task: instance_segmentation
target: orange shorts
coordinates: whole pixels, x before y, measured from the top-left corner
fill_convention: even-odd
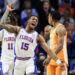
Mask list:
[[[67,67],[64,71],[60,70],[60,66],[50,65],[50,63],[47,67],[47,75],[67,75]]]

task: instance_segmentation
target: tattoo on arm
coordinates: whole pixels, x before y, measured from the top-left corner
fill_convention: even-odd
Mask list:
[[[60,26],[56,32],[58,37],[58,45],[55,51],[55,52],[57,55],[60,51],[61,50],[63,49],[64,37],[66,33],[66,30],[64,26]]]
[[[7,24],[9,25],[5,25],[0,23],[0,27],[7,30],[9,32],[14,33],[18,33],[20,27],[11,25]]]
[[[47,53],[50,57],[51,58],[52,58],[56,61],[58,59],[56,55],[48,46],[45,42],[44,38],[43,38],[40,34],[38,38],[40,38],[38,40],[41,46]]]

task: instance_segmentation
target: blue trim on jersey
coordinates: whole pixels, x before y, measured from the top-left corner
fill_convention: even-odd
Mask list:
[[[14,75],[14,69],[15,65],[16,57],[14,59],[14,65],[12,75]]]
[[[20,57],[16,57],[16,59],[21,60],[28,60],[32,57],[26,57],[24,58]]]
[[[37,74],[37,70],[36,63],[36,52],[38,48],[38,45],[37,45],[34,51],[34,68],[35,66],[34,70],[34,74]]]
[[[0,62],[1,74],[2,75],[3,75],[2,64],[2,62]]]
[[[16,56],[15,46],[16,40],[15,38],[14,49],[14,55]]]
[[[16,57],[14,57],[14,65],[12,75],[14,75],[14,69],[15,65]],[[15,46],[16,40],[15,38],[14,49],[14,55],[16,56]]]

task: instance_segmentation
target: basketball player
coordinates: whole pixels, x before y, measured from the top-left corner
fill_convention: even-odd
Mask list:
[[[68,64],[67,51],[67,46],[66,48],[67,42],[67,32],[64,26],[65,25],[60,24],[59,22],[60,18],[60,14],[56,11],[54,11],[50,13],[49,16],[49,23],[54,26],[51,30],[50,35],[50,46],[51,50],[52,50],[56,53],[58,58],[65,64],[65,70],[64,71],[60,70],[60,66],[58,66],[58,64],[53,60],[52,59],[47,67],[47,75],[67,75],[67,69],[66,65]],[[47,65],[49,61],[49,60],[46,59],[44,62],[45,65]]]
[[[53,53],[51,49],[50,51],[50,49],[45,42],[44,38],[35,31],[34,30],[35,26],[36,27],[38,23],[38,18],[36,16],[32,16],[28,19],[27,23],[26,28],[22,28],[17,26],[13,26],[8,24],[9,25],[5,25],[0,23],[0,27],[1,27],[12,33],[15,33],[17,35],[16,39],[15,48],[16,58],[14,70],[14,75],[24,75],[25,71],[26,73],[26,75],[35,75],[36,74],[36,70],[35,55],[35,49],[37,45],[37,43],[40,43],[43,49],[48,53],[50,57],[54,59],[61,67],[61,69],[64,69],[64,66],[61,62],[57,57],[54,52]],[[9,5],[6,7],[10,8]]]
[[[2,65],[3,75],[12,75],[13,70],[14,66],[14,47],[15,39],[15,35],[12,33],[11,33],[4,29],[3,28],[0,32],[0,40],[2,43],[2,48],[1,59]],[[7,9],[4,14],[1,20],[1,23],[7,24],[6,23],[12,24],[16,24],[16,20],[15,16],[11,13],[8,12],[8,10],[10,11],[14,11],[12,9]],[[13,21],[12,22],[12,20],[13,20]]]

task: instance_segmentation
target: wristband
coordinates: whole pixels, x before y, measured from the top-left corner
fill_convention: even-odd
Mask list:
[[[62,63],[59,59],[55,62],[58,64],[58,65]]]

